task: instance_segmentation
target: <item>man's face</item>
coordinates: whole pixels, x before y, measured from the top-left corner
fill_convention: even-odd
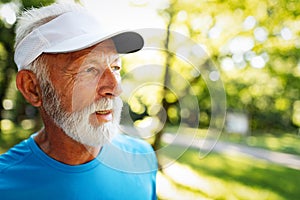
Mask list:
[[[118,96],[121,91],[120,86],[121,76],[120,78],[121,63],[112,40],[107,40],[92,47],[72,53],[52,55],[47,53],[46,57],[49,68],[49,73],[50,85],[41,89],[48,88],[44,90],[43,101],[43,107],[48,115],[53,118],[54,122],[63,129],[65,133],[78,142],[91,146],[102,145],[110,139],[116,130],[116,126],[118,125],[122,106],[122,102]]]

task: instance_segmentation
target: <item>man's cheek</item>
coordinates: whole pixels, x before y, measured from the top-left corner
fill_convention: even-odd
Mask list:
[[[97,84],[92,82],[88,82],[83,85],[81,84],[77,84],[74,86],[70,101],[72,106],[72,111],[80,111],[84,109],[86,107],[92,104],[95,100],[97,95],[97,91],[96,88]]]

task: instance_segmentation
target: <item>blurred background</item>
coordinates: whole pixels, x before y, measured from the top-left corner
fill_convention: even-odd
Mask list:
[[[78,0],[74,1],[83,4],[96,14],[107,17],[108,22],[116,22],[125,28],[138,29],[151,28],[158,31],[154,31],[151,39],[160,41],[160,45],[163,50],[145,51],[123,57],[123,66],[125,112],[129,115],[122,122],[125,132],[131,131],[148,141],[157,150],[167,146],[169,150],[159,155],[159,161],[172,160],[169,165],[163,165],[157,176],[157,192],[160,199],[280,199],[295,200],[300,198],[300,39],[300,3],[296,0],[248,0],[244,1],[206,0],[95,0]],[[42,127],[42,123],[37,109],[28,104],[16,89],[15,80],[17,69],[13,60],[14,31],[16,19],[19,12],[27,8],[51,4],[56,0],[0,0],[0,85],[1,111],[0,154],[4,152]],[[176,38],[171,35],[176,32],[194,42],[204,51],[206,56],[199,56],[199,66],[194,66],[186,59],[188,55],[181,57],[168,51],[171,44]],[[208,131],[211,127],[213,99],[208,81],[222,82],[217,89],[224,90],[226,97],[221,95],[218,103],[226,105],[226,111],[217,124],[222,133],[210,136]],[[204,72],[199,69],[212,64],[216,70],[205,79]],[[202,157],[200,141],[209,141],[213,143]],[[153,81],[156,83],[141,85],[144,80]],[[179,46],[172,47],[175,52],[183,50]],[[147,71],[138,67],[150,65]],[[63,0],[56,2],[74,2]]]

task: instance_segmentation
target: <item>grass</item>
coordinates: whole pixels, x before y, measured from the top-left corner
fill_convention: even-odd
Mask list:
[[[229,199],[250,200],[254,199],[267,200],[298,200],[300,196],[300,191],[298,188],[300,181],[300,171],[288,168],[262,161],[236,155],[228,155],[215,153],[211,153],[203,159],[199,159],[199,152],[194,149],[189,149],[174,163],[168,167],[164,168],[158,175],[158,194],[160,199]],[[160,159],[172,159],[172,153],[166,153],[160,156]],[[182,151],[181,147],[172,146],[172,151]]]

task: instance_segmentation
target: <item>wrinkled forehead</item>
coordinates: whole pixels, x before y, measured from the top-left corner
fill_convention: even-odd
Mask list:
[[[86,57],[87,60],[95,60],[95,59],[101,62],[109,63],[114,62],[120,60],[120,56],[117,52],[117,50],[114,43],[112,39],[107,39],[109,40],[105,40],[105,41],[95,45],[90,48],[85,49],[85,51],[83,52]]]
[[[55,54],[47,53],[43,54],[50,69],[50,71],[54,70],[55,71],[65,70],[70,71],[76,71],[80,69],[80,67],[90,64],[94,64],[103,67],[107,67],[111,65],[121,65],[121,59],[119,54],[118,54],[113,41],[109,39],[102,42],[92,46],[88,48],[73,52],[67,53],[63,53]]]

